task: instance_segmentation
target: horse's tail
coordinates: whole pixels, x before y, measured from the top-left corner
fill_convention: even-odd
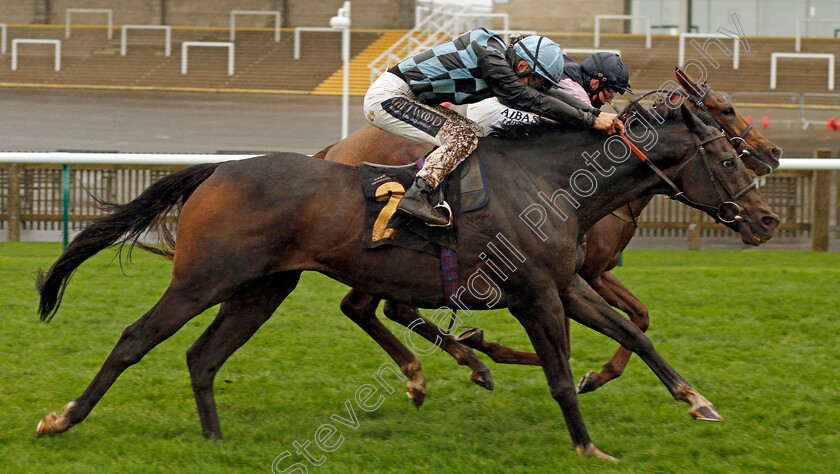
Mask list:
[[[51,320],[59,306],[69,279],[77,268],[86,260],[100,251],[117,243],[135,245],[145,232],[156,227],[165,228],[162,224],[167,214],[175,207],[183,204],[200,184],[206,180],[220,164],[213,163],[193,166],[173,173],[155,182],[135,199],[124,205],[100,202],[111,213],[93,221],[79,233],[47,272],[40,271],[36,285],[40,295],[39,311],[42,322]],[[165,242],[170,246],[174,246],[174,240],[169,234]],[[172,253],[164,250],[160,254]]]

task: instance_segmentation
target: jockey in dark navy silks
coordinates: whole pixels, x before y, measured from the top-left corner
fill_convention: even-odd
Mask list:
[[[443,102],[469,104],[491,97],[497,97],[510,107],[562,122],[569,122],[612,133],[624,127],[615,114],[605,113],[570,99],[565,101],[544,92],[553,86],[559,86],[564,64],[562,49],[554,42],[541,36],[528,36],[509,48],[498,35],[482,27],[463,34],[447,42],[402,61],[389,69],[373,83],[365,95],[364,110],[366,118],[374,125],[390,133],[439,146],[427,158],[415,181],[398,205],[397,210],[424,220],[429,225],[446,226],[450,219],[432,207],[428,196],[455,167],[475,149],[483,130],[475,123],[453,111],[439,105]]]
[[[626,92],[632,93],[629,82],[629,73],[627,67],[616,53],[599,52],[587,57],[580,65],[565,56],[563,76],[560,82],[560,87],[565,91],[580,99],[580,91],[585,94],[586,101],[594,107],[599,108],[604,104],[611,102],[616,93],[624,94]]]

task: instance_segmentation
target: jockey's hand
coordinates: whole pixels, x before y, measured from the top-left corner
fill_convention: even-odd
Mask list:
[[[605,131],[609,134],[615,133],[619,130],[623,132],[625,130],[623,122],[618,117],[618,115],[606,112],[601,112],[597,118],[593,127],[595,130],[601,130]]]

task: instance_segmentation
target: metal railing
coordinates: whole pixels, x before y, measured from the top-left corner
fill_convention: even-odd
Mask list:
[[[444,5],[419,5],[416,10],[415,20],[416,24],[412,29],[376,58],[367,65],[370,70],[370,82],[372,82],[390,66],[404,59],[450,39],[465,31],[486,25],[495,19],[501,19],[503,23],[503,31],[509,32],[509,16],[505,14],[500,14],[489,12],[484,8],[471,5],[464,6]]]

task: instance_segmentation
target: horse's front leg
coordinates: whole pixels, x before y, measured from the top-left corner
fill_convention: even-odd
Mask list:
[[[591,456],[616,461],[616,459],[603,453],[592,443],[579,410],[573,379],[565,352],[565,328],[562,322],[563,314],[563,306],[555,289],[547,294],[543,290],[538,297],[520,298],[510,302],[510,311],[524,327],[541,363],[553,398],[557,401],[561,408],[576,451],[583,456]]]
[[[710,402],[701,395],[667,363],[661,355],[655,350],[651,341],[640,329],[610,307],[580,276],[576,275],[571,284],[564,289],[563,303],[569,317],[615,340],[625,348],[637,354],[651,369],[665,385],[676,400],[690,404],[690,413],[695,419],[711,421],[722,421],[721,416]]]
[[[649,315],[647,307],[637,298],[611,272],[606,272],[596,279],[589,281],[593,289],[610,305],[626,313],[632,322],[644,332],[649,328]],[[600,372],[591,371],[584,375],[578,385],[578,393],[584,393],[592,391],[612,380],[622,375],[633,353],[620,346],[612,357],[602,368]]]

